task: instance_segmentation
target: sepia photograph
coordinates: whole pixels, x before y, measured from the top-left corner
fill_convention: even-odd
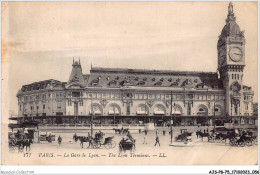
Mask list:
[[[258,165],[258,1],[241,1],[201,2],[197,1],[179,2],[80,2],[63,1],[26,2],[7,1],[1,3],[1,62],[2,66],[1,109],[1,165],[8,165]]]

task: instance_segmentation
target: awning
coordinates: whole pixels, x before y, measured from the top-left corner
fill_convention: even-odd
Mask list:
[[[101,111],[93,111],[93,115],[101,115]],[[91,115],[91,112],[90,113]]]
[[[118,115],[119,113],[119,111],[117,111],[109,110],[108,113],[110,115],[114,115],[114,114]]]
[[[137,111],[137,114],[140,115],[147,115],[147,111]]]
[[[163,115],[165,114],[164,111],[154,111],[154,114]]]
[[[176,114],[178,115],[181,114],[181,111],[174,111],[173,109],[172,113],[173,115]]]

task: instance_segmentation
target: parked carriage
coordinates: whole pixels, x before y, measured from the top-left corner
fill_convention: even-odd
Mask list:
[[[132,140],[123,138],[119,143],[119,150],[120,152],[128,150],[133,151],[135,150],[135,140]]]
[[[54,135],[49,132],[41,132],[40,135],[40,141],[48,141],[50,143],[53,141],[55,141],[55,135]]]
[[[175,136],[175,141],[180,141],[185,143],[186,144],[189,140],[191,142],[192,141],[191,134],[192,136],[192,132],[188,132],[187,129],[180,129],[180,133],[176,138]]]

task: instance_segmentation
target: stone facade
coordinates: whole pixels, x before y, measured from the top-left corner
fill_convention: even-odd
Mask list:
[[[245,40],[244,36],[236,22],[236,19],[233,12],[233,6],[230,2],[226,24],[222,31],[217,45],[218,53],[218,72],[195,72],[144,70],[134,69],[104,68],[91,67],[90,74],[83,74],[80,61],[73,61],[71,73],[68,82],[62,82],[52,79],[25,85],[20,89],[17,95],[18,99],[19,112],[19,116],[24,117],[33,117],[40,120],[44,123],[49,122],[61,124],[62,123],[89,123],[92,116],[95,123],[142,123],[153,122],[159,124],[170,124],[171,113],[174,117],[174,124],[181,125],[195,125],[200,124],[205,125],[220,122],[226,122],[232,120],[236,123],[254,123],[253,114],[253,97],[254,93],[250,87],[243,85],[243,72],[245,65]]]

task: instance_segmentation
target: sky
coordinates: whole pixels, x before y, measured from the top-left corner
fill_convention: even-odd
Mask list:
[[[73,58],[80,59],[84,75],[90,72],[91,64],[95,67],[170,70],[216,72],[217,68],[217,42],[227,16],[229,2],[2,2],[2,90],[3,100],[6,104],[8,109],[16,112],[18,108],[16,94],[23,85],[49,79],[56,79],[64,82],[68,81],[72,66]],[[255,93],[254,99],[255,103],[258,97],[257,90],[258,79],[257,75],[257,21],[257,2],[234,2],[234,12],[241,30],[245,30],[245,36],[246,40],[245,51],[246,66],[244,72],[244,84],[252,87]]]

